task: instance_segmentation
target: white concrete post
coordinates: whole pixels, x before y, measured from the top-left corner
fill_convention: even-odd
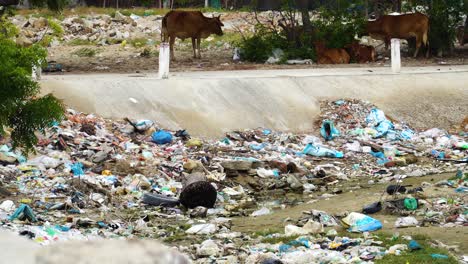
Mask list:
[[[41,61],[38,61],[38,63],[32,66],[32,76],[33,80],[38,81],[41,79],[42,72]]]
[[[391,57],[392,71],[395,73],[400,73],[401,69],[401,65],[400,46],[400,39],[391,39]]]
[[[161,43],[160,47],[159,58],[159,78],[162,79],[168,79],[169,77],[170,54],[170,47],[169,43],[163,42],[165,43]]]
[[[205,8],[209,7],[209,0],[205,0]]]

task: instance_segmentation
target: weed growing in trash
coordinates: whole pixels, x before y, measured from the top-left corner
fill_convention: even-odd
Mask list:
[[[80,57],[93,57],[97,55],[98,51],[97,49],[84,47],[79,49],[74,52],[72,53]]]
[[[94,41],[86,40],[78,38],[74,39],[73,39],[67,42],[66,44],[72,46],[92,46],[96,45],[96,42]]]
[[[283,243],[285,244],[298,238],[300,236],[298,235],[293,235],[289,236],[271,236],[263,238],[261,240],[262,243],[267,243],[272,244]]]
[[[377,264],[397,264],[406,263],[417,264],[421,263],[450,264],[455,264],[459,262],[450,254],[448,250],[433,247],[430,242],[431,238],[425,235],[418,234],[413,236],[412,235],[412,239],[418,242],[422,247],[422,249],[411,251],[405,251],[398,255],[389,254],[385,255],[382,259],[375,262]],[[375,234],[379,239],[379,240],[384,242],[384,247],[390,247],[399,244],[408,244],[409,241],[402,238],[403,237],[394,238],[392,234],[380,232]],[[445,255],[449,257],[448,259],[434,259],[430,254],[438,254]]]

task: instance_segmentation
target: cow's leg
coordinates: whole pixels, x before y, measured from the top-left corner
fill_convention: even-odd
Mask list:
[[[175,36],[170,36],[170,57],[172,61],[173,61],[177,60],[175,58],[174,52]]]
[[[422,40],[421,38],[418,34],[416,37],[416,49],[413,57],[416,58],[419,52],[420,46],[421,48]]]
[[[192,37],[191,40],[192,40],[193,54],[194,52],[193,58],[197,58],[197,49],[196,42],[196,38]]]
[[[198,58],[201,59],[201,49],[200,51],[201,47],[201,37],[198,37],[197,40]]]

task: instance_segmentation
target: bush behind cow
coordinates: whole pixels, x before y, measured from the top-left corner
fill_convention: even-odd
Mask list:
[[[212,34],[223,35],[222,27],[225,25],[220,21],[220,16],[210,18],[204,16],[202,12],[198,11],[178,11],[172,10],[166,14],[162,21],[162,29],[161,33],[162,41],[166,43],[169,38],[170,44],[171,60],[175,60],[174,51],[174,45],[176,37],[184,40],[191,37],[194,55],[194,58],[201,58],[200,49],[201,39],[206,38]]]

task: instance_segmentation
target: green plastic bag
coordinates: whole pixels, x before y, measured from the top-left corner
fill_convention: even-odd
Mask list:
[[[404,207],[408,210],[416,210],[418,207],[418,201],[414,198],[405,198],[404,203]]]

